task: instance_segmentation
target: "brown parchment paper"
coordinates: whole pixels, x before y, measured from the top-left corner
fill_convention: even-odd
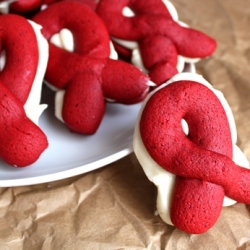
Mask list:
[[[59,181],[31,186],[8,188],[0,188],[0,250],[40,249],[44,250],[71,249],[148,249],[152,250],[165,249],[169,250],[176,249],[250,249],[250,206],[242,204],[237,204],[231,207],[223,208],[221,215],[215,226],[205,234],[199,235],[189,235],[163,223],[159,216],[155,216],[156,188],[146,177],[133,152],[128,156],[116,162],[95,171],[75,177]],[[218,44],[216,52],[211,58],[200,61],[197,65],[197,72],[203,75],[210,83],[223,92],[231,107],[235,117],[238,131],[238,145],[250,161],[250,33],[250,0],[212,0],[206,1],[188,0],[172,0],[178,11],[180,19],[192,27],[203,31],[216,39]]]

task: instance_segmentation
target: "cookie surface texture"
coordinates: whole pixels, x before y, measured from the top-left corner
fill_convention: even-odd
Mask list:
[[[178,228],[186,232],[198,234],[203,233],[210,229],[216,222],[221,212],[223,200],[225,195],[239,202],[250,203],[250,189],[246,184],[250,179],[250,171],[235,164],[232,160],[232,142],[230,129],[227,117],[224,109],[219,100],[211,90],[198,82],[181,80],[174,82],[160,89],[150,96],[142,111],[139,123],[139,129],[142,141],[148,153],[157,164],[168,172],[176,176],[171,204],[171,221]],[[181,125],[182,118],[187,122],[189,133],[185,134]]]

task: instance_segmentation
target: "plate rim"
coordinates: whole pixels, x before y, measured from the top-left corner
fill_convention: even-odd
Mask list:
[[[37,176],[25,178],[20,178],[13,180],[0,180],[0,187],[12,187],[25,186],[41,184],[57,181],[64,179],[69,178],[80,175],[99,169],[119,160],[127,156],[133,152],[133,148],[132,145],[127,147],[126,147],[113,154],[107,156],[103,158],[87,164],[76,167],[66,170],[44,175]]]

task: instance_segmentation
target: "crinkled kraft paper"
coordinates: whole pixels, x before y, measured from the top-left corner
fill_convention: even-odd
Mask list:
[[[212,229],[201,235],[190,235],[164,223],[159,216],[155,215],[156,205],[156,188],[146,177],[134,154],[130,155],[116,162],[95,171],[75,177],[59,181],[31,186],[8,188],[0,188],[0,249],[8,250],[23,249],[31,250],[84,249],[148,249],[152,250],[163,249],[172,250],[179,249],[221,249],[250,249],[250,205],[238,204],[231,207],[223,208],[220,218]],[[214,55],[210,58],[200,61],[197,65],[197,71],[216,88],[223,92],[231,107],[235,117],[238,133],[238,145],[250,161],[250,17],[250,0],[213,0],[207,1],[187,0],[172,0],[179,13],[179,18],[194,28],[203,31],[217,40],[218,47]]]

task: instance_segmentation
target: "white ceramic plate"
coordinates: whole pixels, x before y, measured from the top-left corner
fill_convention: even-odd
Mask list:
[[[14,168],[0,161],[0,186],[16,186],[36,184],[57,180],[73,176],[88,172],[106,165],[119,159],[127,155],[132,152],[132,139],[135,121],[141,104],[132,105],[108,104],[104,118],[97,132],[93,135],[89,136],[72,133],[68,130],[66,126],[59,121],[54,116],[53,104],[54,94],[55,93],[45,88],[43,91],[43,99],[50,100],[49,106],[40,117],[39,124],[41,128],[48,137],[49,145],[48,149],[43,153],[37,162],[25,168]]]
[[[135,123],[141,104],[132,105],[108,104],[104,118],[98,130],[94,135],[88,136],[71,133],[64,124],[63,124],[54,117],[54,106],[53,108],[54,92],[44,87],[43,94],[42,103],[50,104],[40,118],[39,123],[41,128],[47,135],[49,142],[49,147],[41,156],[37,162],[25,168],[15,168],[8,165],[0,160],[0,186],[5,187],[31,185],[63,179],[92,171],[124,157],[132,152],[132,143]],[[190,71],[189,65],[184,71]]]

